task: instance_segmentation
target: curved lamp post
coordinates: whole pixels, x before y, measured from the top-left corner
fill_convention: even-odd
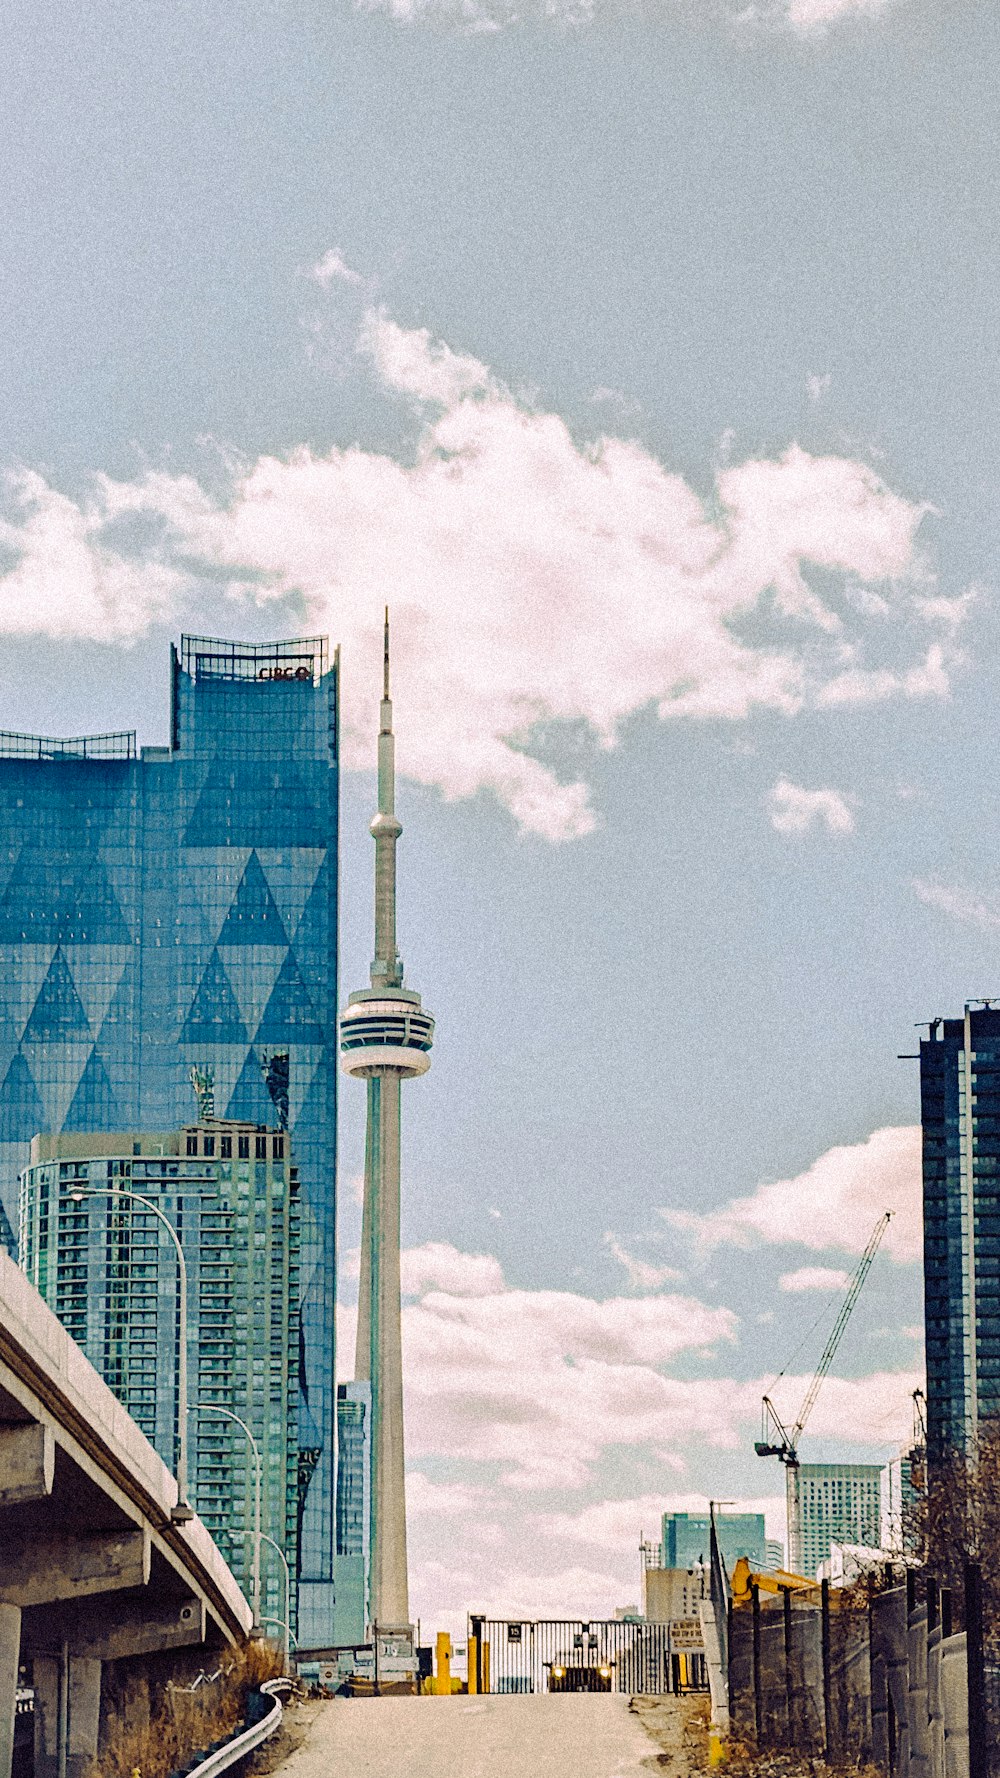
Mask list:
[[[203,1414],[214,1414],[232,1421],[241,1428],[251,1449],[254,1461],[255,1485],[254,1523],[251,1578],[252,1603],[255,1629],[260,1624],[260,1555],[262,1538],[261,1527],[261,1457],[259,1447],[253,1432],[244,1420],[234,1412],[217,1404],[198,1402],[196,1411]]]
[[[187,1268],[181,1243],[176,1230],[163,1210],[151,1200],[131,1190],[118,1186],[110,1186],[105,1189],[89,1187],[70,1191],[67,1196],[75,1203],[87,1197],[127,1198],[138,1203],[155,1215],[168,1232],[175,1248],[179,1271],[179,1298],[178,1317],[179,1349],[177,1371],[178,1422],[178,1445],[176,1469],[177,1500],[170,1514],[172,1522],[180,1524],[190,1522],[194,1515],[187,1498],[188,1418],[187,1351]]]
[[[268,1618],[262,1621],[279,1624],[283,1632],[283,1652],[286,1666],[288,1662],[290,1641],[294,1639],[290,1630],[290,1573],[287,1559],[279,1544],[270,1536],[263,1534],[260,1539],[278,1554],[282,1565],[284,1582],[284,1619]]]

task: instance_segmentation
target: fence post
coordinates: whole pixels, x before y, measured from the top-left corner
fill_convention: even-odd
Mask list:
[[[942,1586],[940,1593],[940,1600],[942,1637],[947,1638],[951,1636],[953,1629],[952,1600],[952,1593],[951,1588]]]
[[[937,1579],[932,1575],[926,1575],[927,1627],[928,1635],[938,1626],[938,1605],[939,1593]]]
[[[794,1746],[793,1684],[792,1675],[792,1633],[791,1588],[786,1586],[783,1590],[783,1611],[786,1715],[786,1732],[789,1747]]]
[[[969,1778],[987,1778],[988,1771],[987,1750],[983,1635],[982,1580],[980,1565],[976,1562],[966,1561],[964,1568],[965,1616],[968,1698]]]
[[[831,1673],[830,1617],[829,1579],[824,1579],[821,1583],[821,1619],[823,1694],[824,1716],[824,1742],[825,1755],[828,1761],[832,1753],[832,1743],[831,1724],[832,1718]]]
[[[752,1646],[755,1728],[756,1745],[761,1746],[763,1709],[760,1664],[760,1601],[758,1584],[754,1582],[751,1589],[752,1605]]]

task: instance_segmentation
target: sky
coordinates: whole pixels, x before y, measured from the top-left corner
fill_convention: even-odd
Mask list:
[[[166,740],[168,643],[181,631],[260,638],[324,631],[343,648],[343,991],[365,983],[371,946],[370,838],[381,606],[392,604],[401,816],[401,940],[408,973],[439,1021],[432,1073],[406,1090],[404,1220],[412,1603],[424,1626],[461,1623],[466,1610],[599,1616],[638,1598],[638,1547],[664,1509],[758,1502],[781,1535],[781,1469],[753,1455],[763,1389],[793,1418],[850,1274],[884,1208],[896,1213],[801,1446],[804,1459],[883,1461],[908,1433],[922,1365],[917,1081],[914,1026],[997,990],[997,495],[1000,14],[984,0],[252,0],[95,0],[73,11],[41,0],[0,20],[0,473],[0,726],[61,735],[136,726],[144,743]],[[342,1364],[349,1370],[365,1104],[347,1082],[341,1097]]]

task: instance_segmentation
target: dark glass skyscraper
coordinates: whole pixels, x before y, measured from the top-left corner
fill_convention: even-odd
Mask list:
[[[8,1219],[16,1220],[17,1182],[35,1133],[171,1130],[191,1121],[191,1067],[212,1070],[216,1116],[273,1126],[287,1056],[287,1123],[301,1182],[300,1488],[302,1495],[298,1640],[305,1646],[328,1644],[333,1609],[335,1392],[333,1359],[335,1228],[338,675],[322,638],[258,645],[186,637],[174,655],[170,746],[136,750],[134,734],[66,740],[0,735],[0,1187]]]
[[[969,1003],[962,1019],[933,1020],[920,1048],[923,1179],[928,1461],[974,1445],[981,1421],[1000,1415],[1000,1011],[987,1004]]]

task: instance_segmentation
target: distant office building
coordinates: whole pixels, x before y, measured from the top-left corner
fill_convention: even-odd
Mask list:
[[[299,1477],[302,1490],[300,1642],[309,1647],[327,1642],[333,1609],[335,1384],[333,1364],[337,1041],[337,664],[329,665],[325,638],[256,645],[186,637],[173,655],[170,745],[137,749],[131,732],[69,740],[0,734],[0,1192],[10,1223],[16,1223],[17,1185],[33,1136],[178,1129],[189,1117],[189,1068],[212,1070],[217,1115],[256,1124],[274,1123],[277,1102],[262,1067],[273,1052],[289,1058],[281,1093],[302,1185],[302,1328]]]
[[[879,1548],[881,1538],[880,1500],[882,1471],[879,1465],[835,1464],[802,1464],[799,1469],[802,1539],[802,1573],[809,1578],[815,1578],[820,1563],[829,1559],[833,1543]]]
[[[766,1539],[765,1544],[765,1569],[770,1572],[774,1572],[784,1568],[785,1560],[784,1545],[780,1540]]]
[[[923,1512],[926,1493],[926,1450],[923,1444],[907,1445],[883,1468],[881,1488],[882,1542],[887,1551],[902,1557],[916,1557],[921,1553],[924,1541]]]
[[[928,1038],[920,1042],[921,1113],[923,1132],[924,1267],[927,1388],[927,1445],[930,1464],[975,1445],[980,1422],[1000,1415],[1000,1009],[969,1002],[962,1018],[931,1021]]]
[[[702,1568],[688,1569],[646,1567],[643,1572],[644,1590],[644,1616],[650,1622],[665,1622],[698,1618],[699,1603],[705,1592]]]
[[[667,1569],[684,1569],[708,1563],[710,1558],[710,1516],[675,1512],[664,1514],[662,1520],[661,1567]],[[715,1521],[721,1551],[730,1574],[739,1556],[745,1556],[756,1571],[765,1568],[766,1535],[764,1515],[751,1513],[716,1514]]]
[[[372,1393],[370,1380],[361,1380],[338,1385],[337,1400],[338,1455],[336,1528],[337,1534],[335,1644],[345,1646],[365,1643],[368,1621],[371,1494],[371,1417]]]
[[[298,1421],[300,1193],[285,1134],[251,1124],[214,1120],[166,1134],[36,1136],[21,1184],[20,1236],[24,1270],[171,1469],[175,1465],[178,1420],[177,1349],[179,1270],[175,1247],[156,1215],[122,1193],[136,1193],[161,1209],[179,1236],[188,1275],[189,1500],[249,1593],[255,1503],[255,1467],[244,1432],[224,1415],[198,1411],[199,1403],[224,1409],[244,1420],[256,1439],[261,1459],[261,1530],[279,1545],[295,1574],[298,1507]],[[283,1620],[285,1605],[280,1563],[264,1546],[261,1614]]]

